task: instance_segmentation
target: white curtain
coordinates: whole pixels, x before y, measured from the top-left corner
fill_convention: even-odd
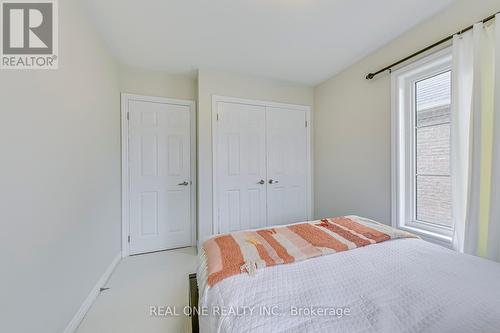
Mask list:
[[[493,87],[494,101],[493,130],[492,164],[491,185],[491,194],[490,203],[491,203],[489,219],[489,225],[486,256],[491,259],[500,262],[500,14],[496,14],[496,26],[494,34],[494,43],[495,51],[493,56],[494,60],[494,89]]]
[[[451,166],[452,170],[452,194],[453,216],[455,227],[453,245],[456,250],[475,255],[481,255],[500,262],[500,15],[497,15],[493,24],[476,23],[472,30],[460,35],[453,36],[453,102],[451,138],[452,144]]]

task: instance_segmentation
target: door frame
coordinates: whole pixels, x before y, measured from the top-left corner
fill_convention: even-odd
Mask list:
[[[219,234],[219,228],[217,194],[217,153],[218,131],[218,124],[217,103],[222,102],[257,106],[281,108],[305,111],[307,124],[306,128],[307,166],[306,191],[307,219],[313,220],[313,172],[312,149],[312,123],[311,119],[312,115],[312,107],[307,105],[293,104],[260,100],[239,98],[219,95],[212,95],[212,212],[212,230],[213,234]]]
[[[190,176],[191,180],[190,193],[191,205],[190,209],[191,217],[191,246],[196,245],[196,191],[197,187],[196,168],[196,102],[191,100],[184,100],[134,94],[125,93],[121,93],[121,160],[122,168],[121,172],[122,188],[121,204],[122,210],[121,226],[122,244],[122,257],[126,257],[130,255],[129,238],[130,222],[129,213],[130,209],[129,194],[129,148],[129,125],[128,121],[129,101],[140,101],[185,106],[189,107],[190,117]]]

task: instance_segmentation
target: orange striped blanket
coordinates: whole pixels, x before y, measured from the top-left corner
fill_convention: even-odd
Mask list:
[[[254,274],[256,270],[265,267],[296,262],[319,256],[345,251],[398,238],[410,238],[417,237],[411,234],[368,219],[354,216],[332,218],[315,221],[249,231],[241,231],[215,236],[204,242],[203,247],[207,263],[208,285],[211,286],[228,277],[242,273]]]

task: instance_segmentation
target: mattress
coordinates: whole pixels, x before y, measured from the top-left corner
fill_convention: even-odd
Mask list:
[[[200,317],[200,332],[414,332],[500,332],[500,264],[476,257],[461,254],[419,239],[397,239],[344,252],[319,257],[296,263],[274,266],[259,270],[253,275],[243,274],[230,277],[208,289],[206,282],[206,263],[202,256],[198,272]]]

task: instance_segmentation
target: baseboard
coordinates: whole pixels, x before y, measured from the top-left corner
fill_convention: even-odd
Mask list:
[[[122,254],[120,251],[113,260],[104,273],[100,278],[80,307],[79,309],[66,328],[65,327],[64,333],[71,333],[75,332],[78,327],[85,316],[98,296],[101,288],[106,284],[109,279],[111,275],[122,258]]]

